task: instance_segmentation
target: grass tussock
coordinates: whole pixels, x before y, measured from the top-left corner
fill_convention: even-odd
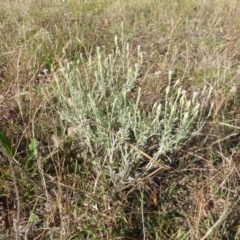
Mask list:
[[[239,141],[240,119],[239,68],[240,54],[239,17],[240,9],[238,1],[216,0],[210,2],[188,1],[124,1],[99,0],[95,1],[45,1],[27,0],[15,2],[4,0],[0,3],[0,210],[0,239],[214,239],[239,239],[240,233],[239,210]]]

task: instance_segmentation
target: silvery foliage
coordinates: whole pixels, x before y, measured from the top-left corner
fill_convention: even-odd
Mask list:
[[[135,59],[135,64],[132,64],[134,58],[130,54],[129,45],[122,41],[120,49],[118,38],[115,36],[115,50],[112,50],[110,54],[107,54],[98,47],[96,51],[96,58],[92,58],[84,59],[83,55],[80,55],[80,61],[73,63],[69,63],[66,69],[56,76],[56,83],[54,87],[55,95],[59,102],[55,106],[62,120],[70,126],[76,129],[75,136],[81,139],[81,147],[87,147],[90,153],[89,160],[94,164],[97,171],[102,171],[115,182],[120,183],[126,183],[148,174],[150,170],[156,167],[153,162],[149,161],[144,168],[139,169],[139,164],[143,161],[143,157],[140,152],[130,147],[129,143],[133,144],[140,149],[147,149],[147,142],[153,135],[156,141],[157,147],[152,157],[161,163],[161,156],[166,155],[179,148],[182,142],[190,138],[200,130],[204,123],[202,113],[208,104],[211,93],[211,89],[204,88],[200,94],[194,93],[190,99],[180,85],[180,81],[172,82],[172,76],[173,72],[169,70],[169,83],[165,90],[165,96],[164,101],[156,102],[148,114],[144,114],[140,111],[139,107],[141,95],[141,87],[137,91],[137,98],[132,98],[128,95],[136,86],[142,61],[142,53],[139,45]],[[201,99],[204,99],[205,104],[200,104]]]

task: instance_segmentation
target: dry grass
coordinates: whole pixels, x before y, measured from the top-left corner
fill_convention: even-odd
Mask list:
[[[239,239],[240,235],[239,209],[240,149],[239,140],[240,122],[239,63],[240,59],[239,4],[238,0],[190,1],[167,1],[148,0],[128,1],[124,0],[114,1],[108,0],[86,1],[67,0],[65,5],[60,1],[44,1],[28,0],[16,1],[2,0],[0,4],[0,126],[9,137],[15,149],[19,164],[13,163],[13,157],[6,154],[0,147],[0,239]],[[124,24],[124,42],[128,42],[130,47],[131,63],[135,65],[137,46],[141,45],[143,60],[137,88],[142,87],[141,111],[147,115],[155,101],[164,101],[164,92],[168,83],[168,69],[174,70],[174,82],[179,81],[189,96],[194,92],[200,92],[205,86],[213,88],[210,102],[206,107],[202,101],[200,105],[208,108],[213,105],[211,116],[207,118],[207,113],[202,110],[202,117],[206,118],[206,123],[200,131],[174,151],[161,157],[161,163],[165,166],[164,170],[157,169],[132,184],[122,184],[119,189],[104,173],[104,164],[102,169],[97,168],[98,161],[102,161],[103,148],[97,148],[97,153],[92,150],[93,144],[81,145],[83,139],[76,134],[68,135],[69,124],[61,120],[49,101],[58,102],[52,90],[48,99],[42,93],[45,88],[51,89],[62,67],[76,61],[82,52],[84,59],[95,59],[97,55],[96,49],[98,45],[106,55],[114,46],[114,35],[122,36],[121,22]],[[150,139],[141,150],[152,157],[150,149],[151,144],[155,144],[155,139]],[[138,92],[134,90],[128,98],[135,99]],[[32,145],[35,138],[38,142],[37,148]],[[87,66],[79,65],[80,70]]]

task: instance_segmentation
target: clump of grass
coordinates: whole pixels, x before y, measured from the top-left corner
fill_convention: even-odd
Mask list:
[[[184,141],[190,138],[200,130],[204,122],[203,113],[208,105],[211,93],[211,89],[204,88],[198,97],[196,92],[191,96],[182,88],[179,81],[173,83],[172,78],[173,72],[169,70],[168,83],[164,94],[164,100],[155,102],[151,110],[147,113],[142,113],[139,107],[141,95],[141,88],[137,88],[137,98],[130,97],[130,93],[136,89],[139,81],[139,72],[142,61],[142,54],[139,45],[135,59],[130,55],[129,46],[122,39],[120,48],[117,36],[115,39],[115,49],[110,54],[101,51],[99,47],[97,49],[97,55],[95,59],[89,58],[86,60],[80,54],[80,60],[76,62],[70,62],[62,73],[55,76],[55,83],[53,87],[54,95],[58,103],[52,106],[56,109],[62,121],[68,125],[70,135],[73,131],[75,135],[79,140],[81,147],[88,148],[92,155],[91,160],[98,169],[103,171],[106,178],[111,179],[112,183],[117,185],[130,182],[149,173],[153,169],[162,163],[161,156],[168,156],[168,154],[179,148]],[[149,158],[149,163],[145,164],[144,168],[140,169],[140,165],[144,162],[141,150],[149,148],[155,149]],[[148,146],[150,138],[155,142],[153,146]],[[200,104],[199,100],[205,99],[204,105]],[[207,116],[212,109],[208,110]],[[131,63],[135,61],[135,65]]]

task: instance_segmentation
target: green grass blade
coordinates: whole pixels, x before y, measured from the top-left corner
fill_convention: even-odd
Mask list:
[[[13,159],[14,157],[14,152],[13,147],[10,140],[9,139],[0,127],[0,142],[2,146],[8,155],[10,155]]]

